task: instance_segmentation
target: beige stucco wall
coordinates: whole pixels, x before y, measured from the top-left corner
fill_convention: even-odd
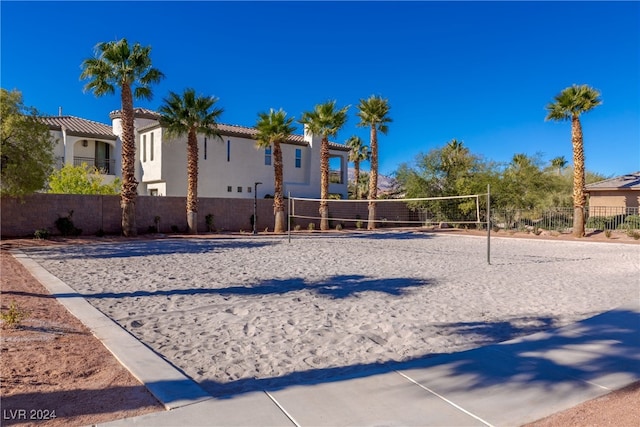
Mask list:
[[[255,182],[263,183],[258,186],[257,197],[262,198],[274,194],[274,180],[273,157],[270,165],[265,164],[265,149],[256,147],[256,141],[252,139],[222,135],[222,139],[207,137],[205,150],[205,137],[199,134],[198,139],[199,168],[198,181],[198,197],[224,197],[254,199]],[[169,140],[159,127],[142,131],[137,140],[138,145],[137,154],[139,169],[139,194],[148,194],[151,189],[158,189],[158,196],[185,196],[187,191],[187,159],[186,136]],[[290,192],[297,197],[320,197],[319,144],[306,146],[289,144],[282,144],[284,172],[284,194]],[[340,157],[345,181],[341,184],[332,184],[329,191],[347,196],[346,172],[347,152],[332,150],[332,155]],[[296,150],[300,150],[301,157],[300,168],[296,167]],[[151,161],[151,133],[154,134],[154,155]]]
[[[640,190],[610,190],[608,191],[591,191],[589,194],[589,206],[594,207],[608,207],[631,208],[636,208],[640,206]]]

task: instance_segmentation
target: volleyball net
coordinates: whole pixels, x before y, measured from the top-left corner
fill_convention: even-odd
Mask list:
[[[375,205],[373,220],[375,228],[396,227],[442,227],[445,223],[447,227],[458,227],[463,226],[482,229],[486,224],[487,200],[486,194],[456,196],[401,199],[378,199],[374,201]],[[329,222],[329,229],[361,228],[367,228],[369,223],[369,200],[349,200],[327,199]],[[311,229],[319,229],[321,218],[320,210],[322,199],[301,198],[289,196],[289,225],[292,230]]]

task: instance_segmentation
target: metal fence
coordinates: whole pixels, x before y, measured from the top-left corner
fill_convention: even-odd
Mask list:
[[[74,157],[74,166],[81,166],[82,164],[86,164],[90,167],[96,167],[102,174],[111,175],[115,174],[115,159],[101,159],[86,157]]]
[[[567,231],[573,227],[574,207],[562,207],[546,209],[501,209],[491,210],[491,226],[506,230],[544,229],[544,230]],[[638,207],[585,207],[585,228],[592,231],[599,230],[640,230],[640,213]]]

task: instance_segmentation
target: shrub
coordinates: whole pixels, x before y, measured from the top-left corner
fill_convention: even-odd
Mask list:
[[[362,229],[363,227],[363,222],[362,220],[358,220],[357,222],[356,220],[356,228],[358,229]]]
[[[626,227],[633,229],[639,230],[640,228],[640,215],[630,215],[625,218],[624,222]]]
[[[29,315],[25,310],[20,309],[14,301],[10,305],[8,311],[0,313],[0,317],[6,326],[11,327],[15,327],[19,326],[22,321]]]
[[[179,233],[179,227],[176,225],[172,225],[171,227],[171,231],[174,233]]]
[[[104,237],[106,233],[104,231],[101,227],[96,233],[96,236],[99,237]]]
[[[298,224],[297,223],[294,227],[294,231],[299,231],[301,230],[301,226]]]
[[[307,228],[308,228],[309,231],[311,231],[315,230],[315,223],[311,223],[313,222],[309,223]]]
[[[38,239],[39,240],[48,239],[50,236],[50,232],[46,229],[39,229],[34,232],[34,238]]]
[[[207,227],[207,231],[209,232],[213,232],[214,230],[214,216],[213,214],[209,214],[205,216],[205,220]]]
[[[337,224],[336,226],[336,230],[339,231],[341,231],[343,228],[342,224]]]
[[[59,232],[64,236],[77,236],[81,234],[82,230],[75,227],[72,220],[73,210],[70,210],[68,216],[64,217],[60,217],[55,221],[55,225]]]
[[[627,236],[631,237],[635,240],[636,240],[640,239],[640,232],[638,231],[633,230],[630,228],[628,228],[626,232]]]
[[[609,238],[611,238],[612,232],[611,230],[605,230],[604,232],[606,237]]]
[[[607,229],[607,225],[609,221],[609,218],[605,217],[597,216],[593,216],[595,217],[589,217],[586,223],[585,227],[590,229],[601,230],[605,230]]]

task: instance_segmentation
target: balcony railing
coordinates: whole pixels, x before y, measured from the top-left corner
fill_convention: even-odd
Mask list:
[[[81,166],[82,164],[86,164],[90,167],[94,167],[98,169],[102,174],[109,175],[115,175],[115,159],[100,159],[85,157],[74,157],[74,166]]]

